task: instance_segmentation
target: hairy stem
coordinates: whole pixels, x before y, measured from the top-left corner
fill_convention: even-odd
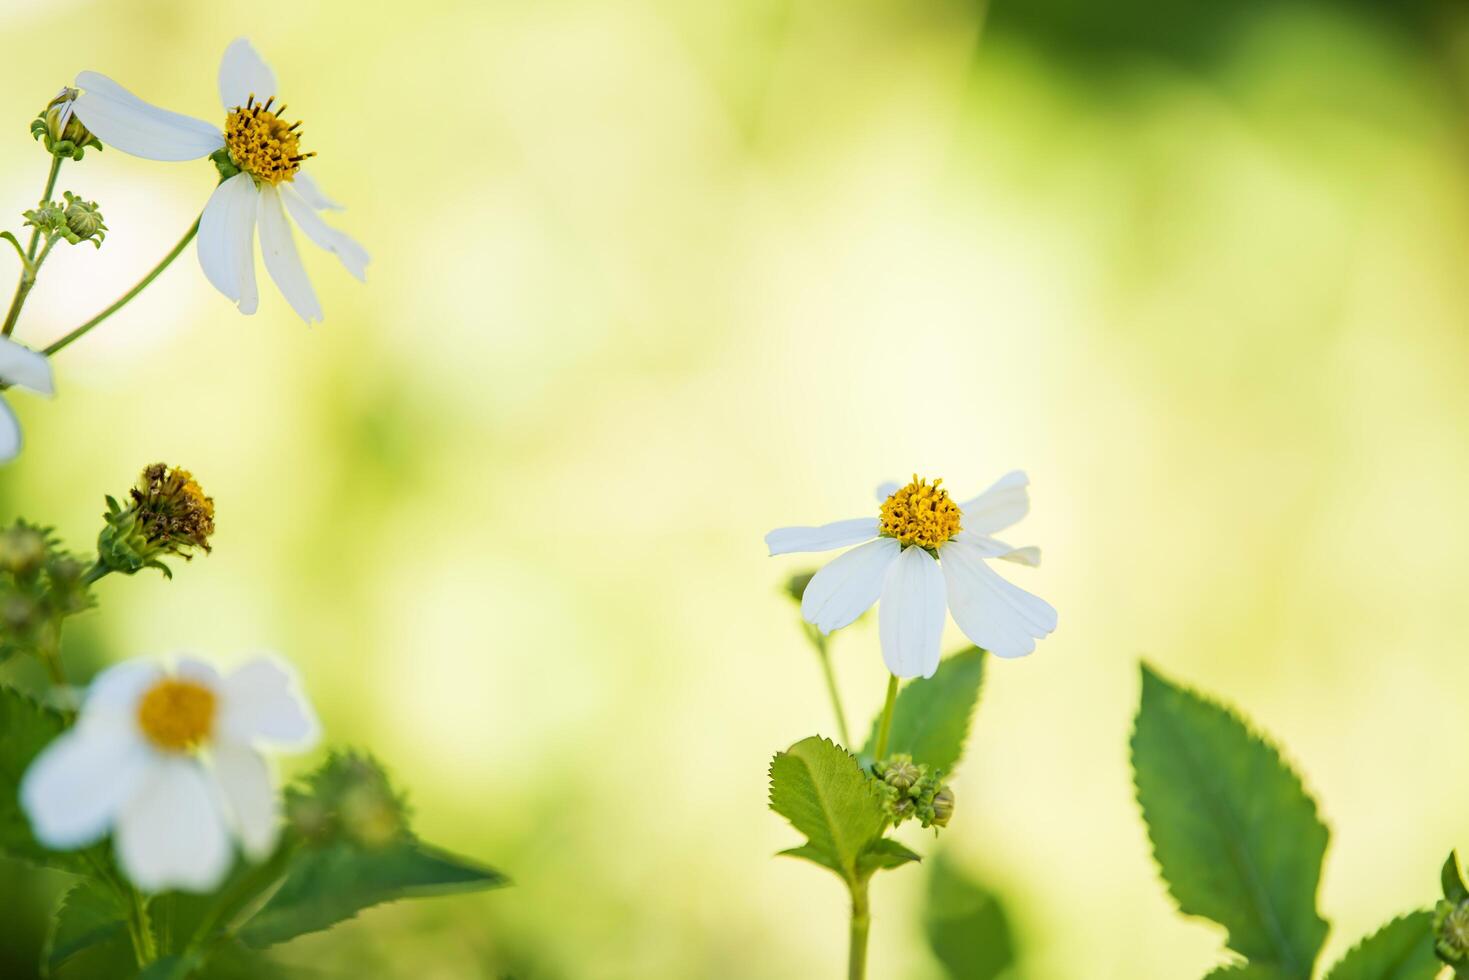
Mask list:
[[[880,761],[886,758],[894,708],[899,684],[898,676],[890,674],[885,703],[879,727],[875,749],[875,760]]]
[[[126,305],[156,279],[184,250],[193,239],[199,230],[199,219],[196,218],[184,235],[165,257],[134,286],[116,301],[91,319],[82,324],[46,348],[43,353],[50,357],[84,335]]]
[[[848,980],[865,980],[868,935],[870,926],[870,913],[868,895],[868,882],[864,880],[851,886],[852,909],[849,940]]]
[[[38,247],[41,232],[40,228],[34,228],[25,255],[25,262],[19,282],[3,325],[0,329],[0,335],[10,336],[19,317],[21,309],[35,281],[35,274],[39,266],[39,262],[32,264]],[[44,206],[52,197],[62,162],[62,157],[53,156],[44,191],[39,203]]]

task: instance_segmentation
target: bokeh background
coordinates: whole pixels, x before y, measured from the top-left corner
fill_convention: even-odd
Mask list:
[[[1455,1],[1117,0],[646,0],[190,3],[13,0],[5,5],[0,191],[14,213],[33,202],[47,164],[26,133],[34,112],[80,68],[105,71],[153,102],[214,120],[216,61],[230,38],[248,34],[273,63],[327,190],[350,206],[337,220],[374,253],[366,287],[303,242],[328,320],[307,330],[270,287],[249,319],[207,287],[191,251],[144,297],[59,358],[56,401],[13,393],[30,445],[0,476],[2,510],[53,523],[80,550],[95,536],[103,500],[154,459],[190,467],[218,502],[216,551],[177,575],[104,581],[101,608],[76,622],[66,653],[78,675],[114,658],[192,650],[224,662],[265,647],[298,662],[334,743],[370,745],[411,792],[423,835],[510,871],[514,890],[379,909],[285,955],[343,977],[836,977],[845,951],[845,894],[827,874],[771,855],[797,838],[764,804],[768,756],[810,732],[835,733],[819,674],[779,582],[810,564],[764,556],[766,529],[872,513],[872,486],[919,470],[968,495],[1015,466],[1031,473],[1034,512],[1011,538],[1044,547],[1045,565],[1011,575],[1058,606],[1062,627],[1029,659],[992,665],[944,846],[1003,895],[1021,937],[1024,978],[1196,977],[1222,958],[1217,930],[1176,916],[1156,875],[1131,791],[1126,749],[1142,658],[1241,707],[1288,748],[1333,829],[1320,903],[1333,924],[1328,959],[1389,916],[1431,902],[1446,849],[1469,844],[1464,780],[1469,452],[1469,19]],[[18,336],[41,346],[107,303],[173,243],[211,190],[209,164],[152,164],[109,151],[64,169],[60,186],[100,201],[112,230],[102,251],[69,249],[49,265]],[[875,888],[874,976],[936,977],[916,923],[924,872],[907,869]],[[3,975],[27,976],[55,881],[4,867]],[[837,638],[834,658],[851,714],[869,718],[884,690],[875,629],[867,622]]]

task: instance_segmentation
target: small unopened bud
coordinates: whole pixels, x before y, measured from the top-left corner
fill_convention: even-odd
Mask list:
[[[884,767],[882,777],[885,783],[904,794],[922,778],[924,772],[913,763],[910,756],[904,755],[898,755],[889,760]]]
[[[88,202],[68,191],[63,193],[67,203],[64,213],[65,223],[70,234],[66,236],[69,242],[75,244],[90,239],[98,248],[105,237],[106,227],[96,202]]]
[[[75,101],[80,94],[79,90],[71,87],[63,87],[31,124],[32,138],[43,139],[47,150],[55,156],[81,160],[87,147],[103,148],[101,142],[88,130],[74,111]]]
[[[1434,918],[1435,950],[1440,959],[1446,963],[1457,966],[1469,960],[1469,900],[1454,903],[1448,900],[1441,900],[1436,904]]]
[[[23,524],[17,524],[0,533],[0,568],[17,577],[25,577],[33,574],[40,569],[47,555],[47,538],[40,530]]]
[[[931,805],[932,811],[931,824],[942,828],[948,824],[953,814],[955,801],[953,792],[946,783],[935,792]]]
[[[98,546],[100,562],[111,570],[132,574],[146,567],[156,567],[171,578],[171,571],[159,559],[165,555],[174,555],[189,560],[195,551],[210,552],[209,540],[215,529],[213,499],[206,496],[188,471],[158,463],[145,468],[134,488],[129,491],[130,505],[124,509],[113,497],[107,497],[108,511],[104,516],[106,524],[99,536]]]

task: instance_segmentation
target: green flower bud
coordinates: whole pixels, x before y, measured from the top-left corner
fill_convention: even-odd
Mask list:
[[[309,843],[323,845],[340,840],[368,849],[387,846],[408,833],[405,803],[394,793],[383,769],[372,758],[348,754],[333,757],[320,769],[287,793],[286,812],[293,830]]]
[[[32,576],[40,569],[48,553],[48,541],[46,535],[36,528],[19,523],[0,533],[0,568],[19,578]]]
[[[90,147],[102,150],[102,144],[85,126],[74,111],[74,102],[81,92],[74,88],[64,86],[33,121],[30,128],[34,139],[42,139],[47,150],[55,156],[77,160],[82,159],[85,149]]]
[[[1456,967],[1469,961],[1469,900],[1457,902],[1442,900],[1437,903],[1433,920],[1436,952],[1441,961]]]
[[[85,201],[68,191],[63,193],[67,204],[64,213],[65,224],[70,234],[66,235],[68,241],[72,244],[77,244],[82,241],[91,240],[98,248],[105,237],[106,226],[96,203]]]
[[[880,774],[886,784],[902,793],[906,793],[910,789],[923,777],[924,772],[922,768],[913,764],[911,756],[905,755],[896,755],[884,763]]]
[[[98,539],[99,561],[111,570],[132,574],[146,567],[158,568],[171,578],[171,571],[160,560],[163,555],[175,555],[190,560],[195,550],[210,551],[209,539],[214,530],[214,505],[188,471],[158,463],[144,469],[136,486],[129,491],[131,504],[123,509],[113,497],[107,497],[108,511],[104,516],[106,523]]]
[[[934,826],[943,827],[947,826],[952,816],[955,802],[953,792],[946,783],[938,789],[933,798],[931,804],[932,815],[928,822]]]

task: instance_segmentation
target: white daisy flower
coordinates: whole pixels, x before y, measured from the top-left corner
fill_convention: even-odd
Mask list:
[[[214,124],[152,106],[102,74],[84,70],[74,83],[82,91],[73,108],[86,127],[106,144],[136,156],[167,162],[204,158],[226,149],[231,163],[241,171],[218,185],[204,208],[198,232],[197,252],[201,267],[211,283],[248,315],[258,306],[253,243],[257,224],[265,267],[293,309],[308,322],[324,318],[321,307],[298,254],[287,213],[314,244],[336,255],[351,274],[364,281],[368,253],[346,234],[328,225],[317,212],[340,209],[300,167],[313,154],[301,151],[299,122],[289,124],[281,117],[286,105],[276,106],[276,77],[247,40],[238,38],[227,47],[219,70],[218,89],[226,115],[223,133]]]
[[[42,354],[32,350],[6,337],[0,337],[0,383],[22,387],[48,396],[54,394],[53,380],[49,359]],[[22,446],[22,437],[19,422],[3,397],[0,397],[0,462],[9,461],[18,455]]]
[[[274,851],[280,828],[278,796],[261,745],[303,750],[314,744],[318,731],[314,713],[299,689],[293,670],[274,657],[259,657],[224,675],[199,660],[183,658],[172,673],[151,661],[129,661],[106,670],[93,681],[76,724],[44,749],[24,775],[19,796],[37,839],[49,849],[68,850],[90,846],[112,831],[115,855],[125,875],[146,892],[178,889],[207,893],[219,885],[234,864],[234,838],[247,858],[258,862]]]
[[[1057,626],[1057,613],[1050,604],[1006,581],[986,563],[995,557],[1033,566],[1040,564],[1039,548],[1013,548],[990,535],[1018,522],[1029,510],[1026,474],[1017,470],[1003,477],[978,497],[957,505],[936,479],[932,484],[915,476],[909,485],[885,484],[878,488],[879,517],[850,519],[816,527],[787,527],[772,531],[764,538],[772,554],[823,551],[858,544],[826,565],[811,579],[802,597],[802,616],[825,634],[850,624],[875,603],[879,603],[879,633],[884,660],[890,672],[899,677],[932,676],[938,667],[946,607],[969,640],[1000,657],[1022,657]]]

